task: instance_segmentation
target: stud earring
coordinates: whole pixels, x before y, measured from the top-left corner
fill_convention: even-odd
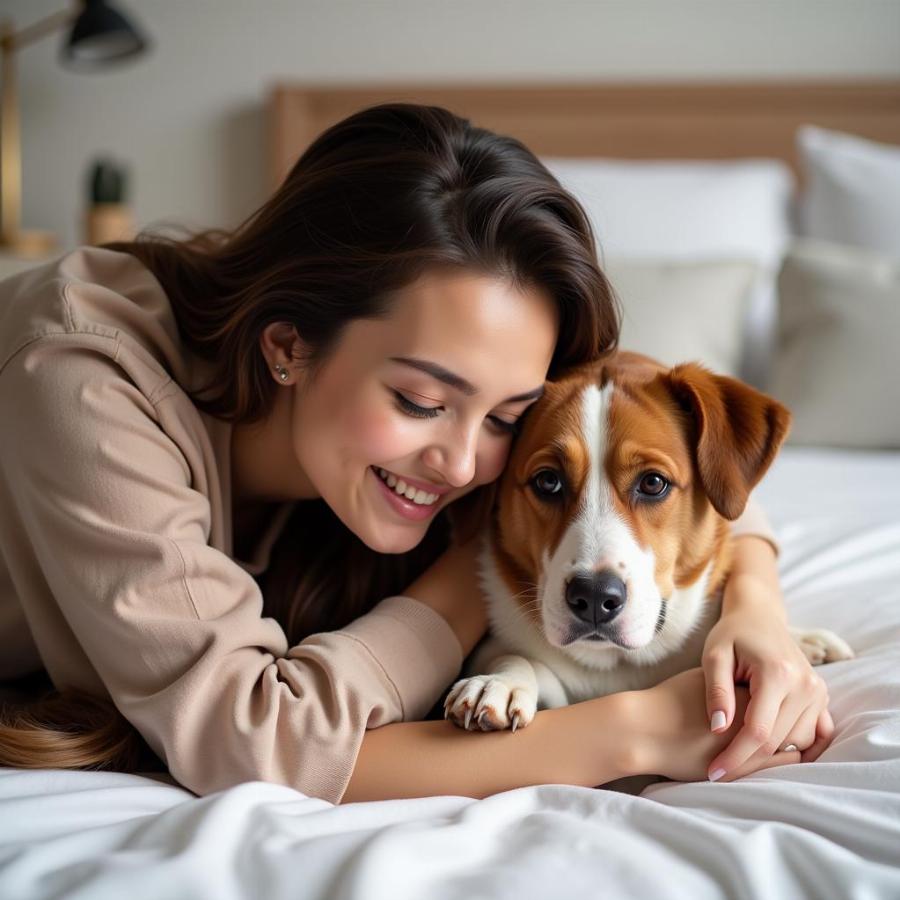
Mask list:
[[[279,364],[276,363],[275,370],[278,374],[281,381],[284,382],[288,379],[289,373],[287,369]]]

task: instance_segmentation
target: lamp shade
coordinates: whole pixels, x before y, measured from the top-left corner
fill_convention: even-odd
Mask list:
[[[61,51],[61,62],[71,69],[86,70],[101,68],[106,64],[139,55],[147,46],[146,40],[128,19],[104,0],[84,0],[84,8],[75,20],[70,34]]]

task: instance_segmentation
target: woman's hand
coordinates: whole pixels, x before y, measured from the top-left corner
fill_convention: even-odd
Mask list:
[[[654,774],[680,781],[707,780],[711,761],[730,743],[741,728],[736,723],[718,732],[710,732],[705,700],[706,677],[702,668],[693,668],[670,678],[652,688],[627,694],[632,725],[627,738],[634,748],[634,758],[627,767],[630,774]],[[800,762],[802,757],[798,750],[764,755],[753,755],[741,764],[732,766],[720,779],[727,782],[764,768]],[[737,686],[733,694],[738,723],[751,699],[746,688]]]
[[[735,539],[732,569],[725,586],[721,618],[711,631],[705,644],[702,662],[706,674],[707,708],[710,729],[721,734],[736,721],[744,723],[733,742],[711,762],[710,775],[723,771],[729,772],[746,761],[766,757],[790,743],[801,749],[803,762],[815,760],[829,744],[835,727],[827,706],[829,697],[824,681],[813,669],[788,630],[773,546],[766,539],[748,534]],[[744,716],[735,716],[734,687],[738,681],[748,682],[751,699]]]

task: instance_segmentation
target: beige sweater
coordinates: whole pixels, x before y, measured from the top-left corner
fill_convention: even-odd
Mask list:
[[[112,699],[183,786],[201,795],[252,779],[276,782],[336,803],[346,790],[366,728],[423,718],[461,670],[462,648],[448,622],[426,605],[408,596],[388,597],[342,630],[310,636],[291,647],[277,621],[262,617],[262,593],[253,577],[267,568],[270,550],[294,504],[282,504],[248,560],[233,557],[229,424],[199,412],[184,390],[199,386],[209,370],[180,341],[171,307],[156,277],[130,255],[96,248],[81,248],[57,260],[0,282],[0,649],[0,681],[45,668],[56,687],[74,686]],[[776,540],[760,507],[752,502],[734,528]]]

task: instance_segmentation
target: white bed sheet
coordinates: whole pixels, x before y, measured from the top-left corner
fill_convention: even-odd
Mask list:
[[[783,540],[782,577],[792,622],[832,628],[847,638],[859,657],[820,669],[829,685],[837,734],[818,762],[768,770],[731,784],[657,784],[640,797],[563,785],[520,788],[479,801],[452,796],[334,806],[284,787],[254,781],[205,798],[149,778],[105,773],[0,770],[0,896],[4,898],[283,898],[520,898],[767,898],[900,897],[900,453],[847,452],[786,447],[757,492]]]

